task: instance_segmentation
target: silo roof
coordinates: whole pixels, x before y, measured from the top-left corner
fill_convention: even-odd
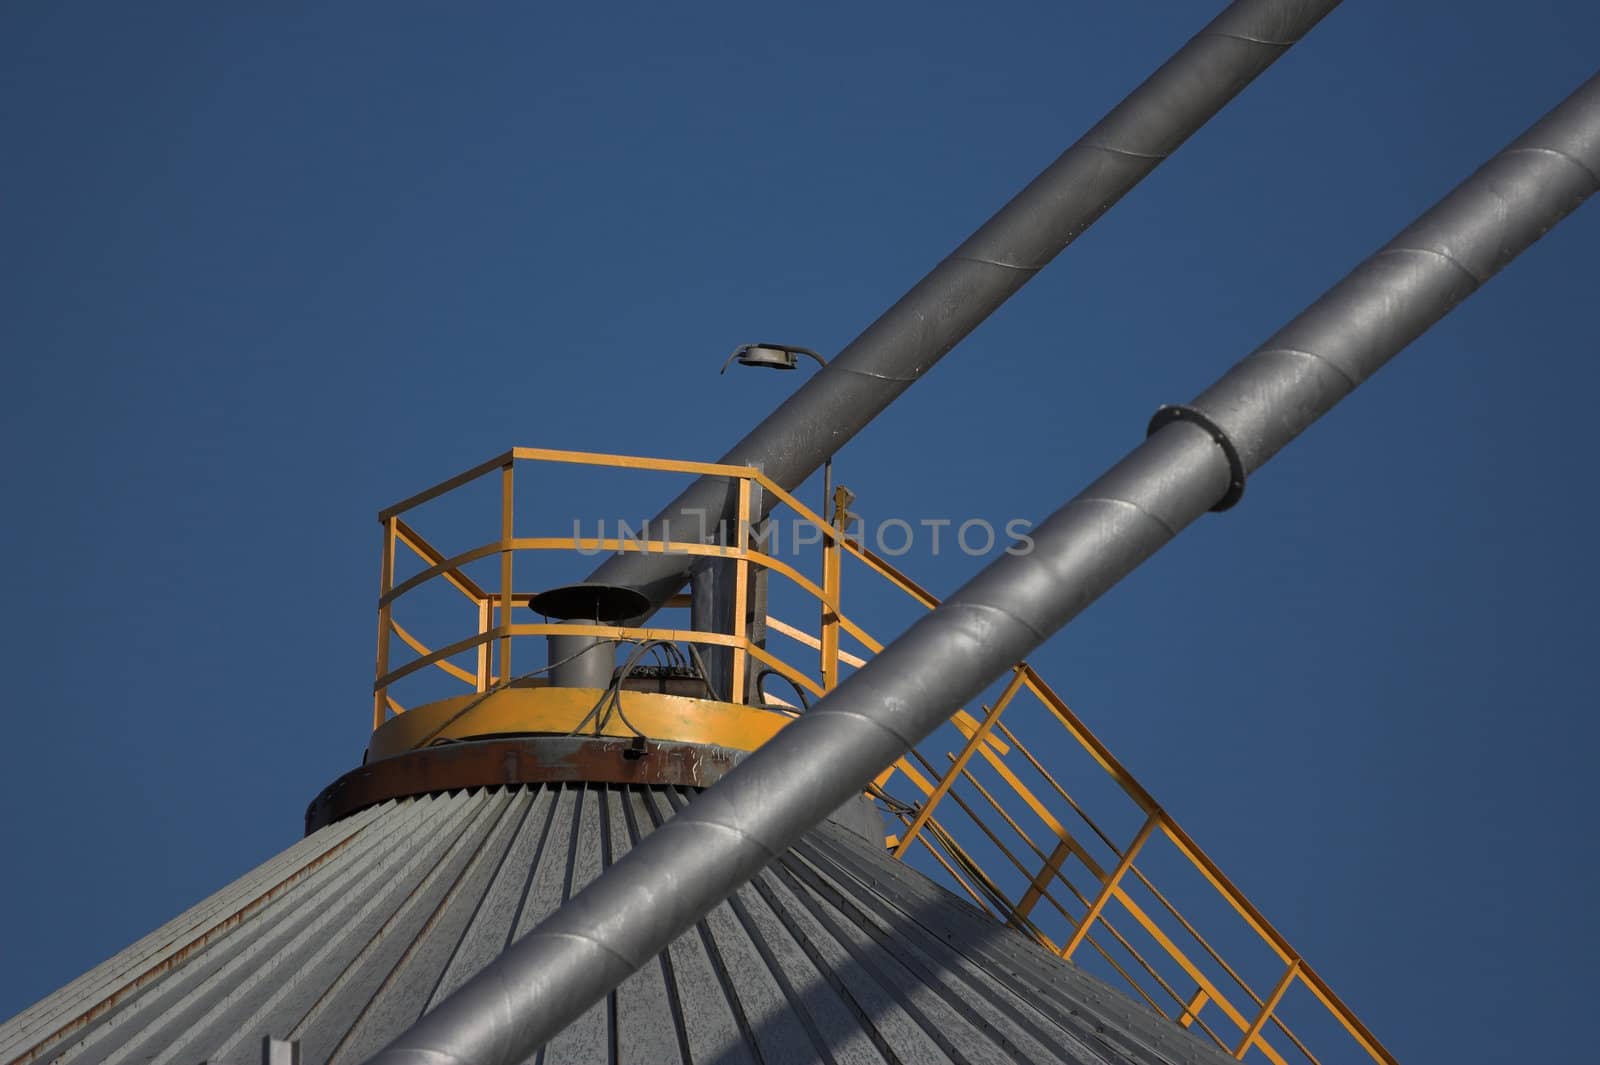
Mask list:
[[[614,785],[543,785],[469,791],[389,801],[319,830],[0,1027],[0,1062],[254,1062],[262,1035],[298,1039],[304,1063],[359,1063],[440,1000],[692,797],[689,788]],[[840,822],[827,822],[812,832],[544,1049],[543,1064],[611,1062],[636,1065],[848,1062],[1221,1063],[1231,1058],[951,894]]]

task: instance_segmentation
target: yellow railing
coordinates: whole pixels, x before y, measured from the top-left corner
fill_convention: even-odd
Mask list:
[[[864,567],[927,610],[938,605],[933,596],[753,468],[517,447],[380,513],[384,536],[373,728],[404,708],[390,694],[394,686],[430,666],[481,693],[511,682],[514,640],[569,633],[630,641],[657,640],[731,648],[734,693],[745,692],[751,669],[773,672],[820,697],[883,646],[842,610],[844,561]],[[902,826],[885,843],[903,860],[919,845],[938,873],[980,906],[1063,957],[1119,977],[1150,1007],[1201,1033],[1240,1060],[1321,1062],[1307,1044],[1349,1038],[1369,1060],[1393,1065],[1394,1059],[1334,992],[1031,667],[1018,662],[977,715],[964,711],[875,781],[870,791]],[[730,560],[735,574],[732,632],[710,633],[669,626],[609,627],[517,623],[511,614],[534,594],[514,587],[514,561],[522,552],[670,552]],[[514,526],[515,479],[518,462],[573,464],[729,479],[735,500],[736,532],[718,544],[648,538],[648,529],[625,537],[517,537]],[[480,478],[499,476],[499,538],[447,558],[401,517]],[[395,606],[408,592],[441,580],[473,605],[475,632],[433,650],[395,620]],[[818,580],[768,551],[753,532],[763,510],[786,511],[818,537]],[[768,615],[753,634],[748,619],[755,576],[782,577],[817,608],[817,635]],[[1061,779],[1070,753],[1081,763],[1073,788],[1098,792],[1099,803],[1069,791]],[[404,546],[423,568],[397,581],[397,550]],[[496,559],[498,581],[476,582],[465,569]],[[816,655],[784,657],[764,645],[774,636]],[[394,636],[416,655],[401,666],[390,663]],[[1351,1059],[1347,1044],[1333,1053],[1332,1062]],[[840,645],[847,638],[862,650],[854,655]]]

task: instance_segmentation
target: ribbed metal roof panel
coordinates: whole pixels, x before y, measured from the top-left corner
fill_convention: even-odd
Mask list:
[[[361,1062],[561,904],[691,797],[681,789],[563,785],[449,794],[387,803],[318,831],[0,1027],[0,1061],[86,1064],[255,1061],[261,1035],[298,1039],[306,1065]],[[768,1065],[830,1063],[1217,1063],[1229,1060],[1188,1033],[1007,929],[840,824],[819,827],[545,1048],[542,1065]]]

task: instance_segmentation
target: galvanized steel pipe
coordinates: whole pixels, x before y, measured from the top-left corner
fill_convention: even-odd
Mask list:
[[[1238,0],[1225,10],[718,461],[760,468],[784,488],[792,491],[1160,163],[1331,10],[1340,0]],[[650,521],[651,529],[668,529],[677,539],[692,539],[733,517],[733,495],[725,479],[702,477]],[[680,589],[689,575],[682,555],[632,553],[608,558],[589,580],[637,588],[657,607]]]
[[[1235,497],[1243,479],[1600,187],[1600,76],[1595,77],[1186,407],[1161,418],[1145,442],[1036,529],[1031,554],[1002,557],[687,807],[373,1059],[378,1065],[509,1065],[522,1060],[651,958],[895,760],[1200,515]]]

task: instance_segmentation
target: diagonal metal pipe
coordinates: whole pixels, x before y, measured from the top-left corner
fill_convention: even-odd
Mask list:
[[[1252,472],[1600,187],[1600,79],[1599,74],[1185,407],[1162,408],[1146,441],[1035,529],[1032,553],[1002,556],[791,725],[752,755],[371,1060],[376,1065],[509,1065],[522,1060],[649,960],[870,780],[1207,510],[1231,506]]]
[[[1336,6],[1340,0],[1236,0],[1200,32],[718,461],[760,468],[784,488],[792,491],[853,437]],[[726,479],[703,478],[693,483],[649,523],[682,539],[703,539],[733,514],[733,499]],[[684,555],[630,553],[605,560],[588,580],[637,588],[658,608],[688,579],[688,559]]]

